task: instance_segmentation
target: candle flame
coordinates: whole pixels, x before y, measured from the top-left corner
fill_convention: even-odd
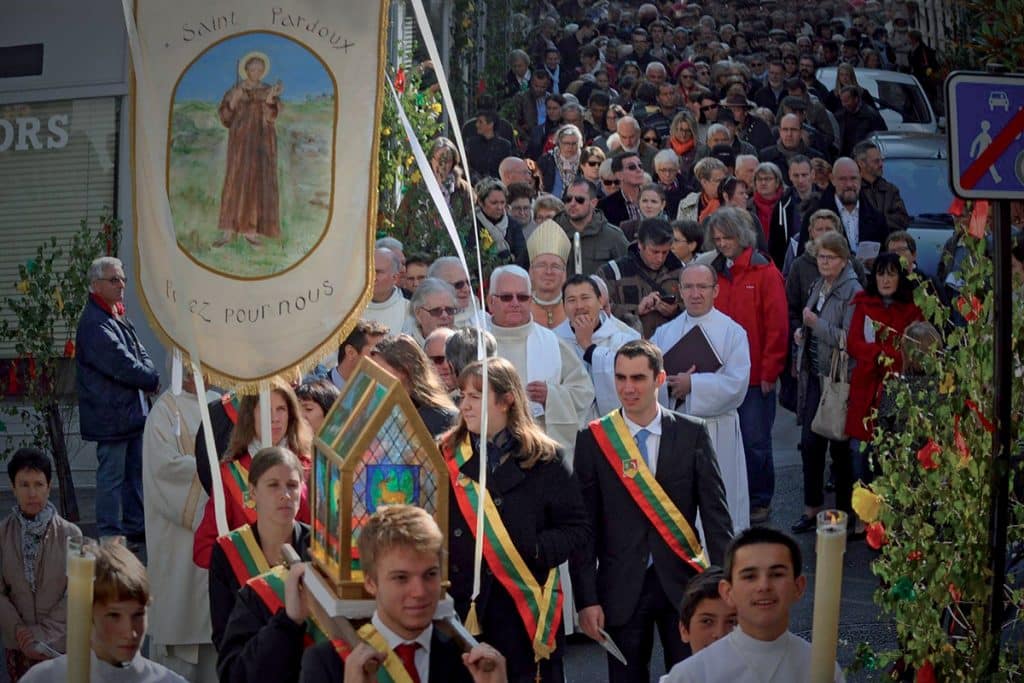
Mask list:
[[[838,511],[832,510],[826,511],[826,517],[828,524],[833,525],[839,523],[840,519],[840,515]]]

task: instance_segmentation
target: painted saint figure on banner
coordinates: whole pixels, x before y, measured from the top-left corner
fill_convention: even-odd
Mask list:
[[[231,36],[207,48],[183,70],[174,91],[168,150],[168,194],[179,247],[195,262],[215,272],[237,278],[263,278],[283,272],[300,262],[315,248],[327,229],[333,205],[335,128],[338,108],[337,84],[321,58],[300,42],[275,33],[255,31]]]
[[[265,54],[256,51],[246,54],[239,62],[239,81],[225,93],[218,110],[220,121],[228,130],[227,157],[218,225],[222,235],[213,243],[214,248],[223,246],[239,235],[254,246],[261,246],[263,236],[274,238],[280,237],[280,226],[277,169],[278,160],[276,122],[282,107],[280,98],[284,85],[279,79],[272,87],[262,80],[269,74],[270,60]]]

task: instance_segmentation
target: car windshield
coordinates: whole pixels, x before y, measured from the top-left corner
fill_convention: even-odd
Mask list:
[[[887,158],[884,163],[884,177],[899,188],[902,197],[911,216],[917,216],[923,214],[943,214],[948,212],[953,197],[948,178],[948,161],[943,159],[903,159]]]
[[[877,80],[878,95],[876,103],[880,109],[888,108],[902,115],[903,123],[931,123],[931,116],[927,105],[923,98],[919,89],[912,84],[892,81]]]

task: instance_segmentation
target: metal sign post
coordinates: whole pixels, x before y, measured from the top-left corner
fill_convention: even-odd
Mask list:
[[[1011,453],[1011,419],[1013,360],[1011,355],[1013,302],[1012,297],[1010,200],[1024,200],[1024,75],[954,72],[947,78],[945,87],[949,117],[950,176],[953,192],[962,198],[995,200],[993,218],[994,240],[994,391],[993,400],[996,428],[992,436],[991,501],[989,519],[989,544],[992,590],[988,607],[989,631],[993,639],[991,653],[982,680],[998,672],[1001,634],[1005,609],[1004,595]]]

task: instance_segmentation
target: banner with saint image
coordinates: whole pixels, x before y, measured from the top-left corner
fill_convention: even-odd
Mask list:
[[[375,233],[378,126],[381,119],[386,3],[325,0],[251,0],[241,3],[218,0],[135,0],[134,15],[138,41],[133,44],[132,161],[139,292],[151,324],[168,342],[186,351],[194,348],[206,372],[227,384],[246,385],[297,366],[306,366],[337,347],[369,300],[372,283],[372,242]]]

